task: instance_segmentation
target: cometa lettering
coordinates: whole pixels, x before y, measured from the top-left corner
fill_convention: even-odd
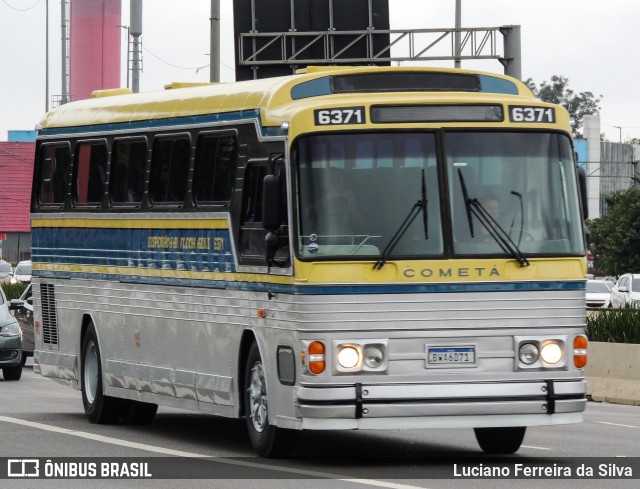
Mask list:
[[[408,278],[454,278],[481,278],[500,277],[501,275],[497,267],[462,267],[458,268],[429,268],[419,269],[408,268],[404,270],[403,275]]]

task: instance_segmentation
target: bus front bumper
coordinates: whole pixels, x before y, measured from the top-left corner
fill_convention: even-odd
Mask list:
[[[582,413],[586,406],[586,384],[584,379],[564,381],[510,382],[494,383],[468,383],[392,385],[372,385],[358,384],[342,387],[320,387],[302,386],[297,389],[297,403],[303,429],[388,429],[431,427],[474,427],[529,426],[573,423],[582,422]]]

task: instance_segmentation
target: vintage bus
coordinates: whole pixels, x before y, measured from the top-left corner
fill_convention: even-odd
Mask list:
[[[38,132],[32,202],[33,272],[36,342],[34,371],[81,390],[85,412],[92,423],[148,423],[162,405],[246,420],[252,446],[261,456],[284,456],[300,430],[436,428],[473,428],[480,447],[489,453],[512,453],[520,448],[527,427],[581,422],[586,402],[583,368],[586,363],[585,300],[584,180],[576,168],[568,114],[562,107],[540,102],[522,82],[494,73],[409,67],[308,68],[292,76],[244,82],[202,85],[174,84],[157,93],[131,94],[121,89],[96,92],[90,99],[61,106],[44,116]]]

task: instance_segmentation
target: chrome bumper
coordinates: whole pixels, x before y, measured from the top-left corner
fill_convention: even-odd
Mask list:
[[[584,380],[566,381],[550,381],[493,383],[454,383],[430,385],[366,385],[360,384],[344,387],[317,387],[303,386],[298,388],[297,395],[299,414],[303,421],[303,426],[312,429],[331,429],[331,420],[355,420],[357,423],[345,423],[352,428],[386,427],[372,420],[386,420],[390,427],[434,426],[445,427],[472,426],[512,426],[516,423],[535,425],[581,422],[581,413],[586,407],[586,384]]]

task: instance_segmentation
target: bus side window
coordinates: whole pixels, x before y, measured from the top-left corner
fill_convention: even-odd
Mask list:
[[[197,143],[194,173],[193,194],[195,203],[229,202],[233,194],[238,150],[237,139],[235,135],[205,134],[200,136]]]
[[[145,168],[147,157],[147,144],[145,139],[123,139],[114,141],[111,158],[109,189],[110,198],[112,203],[119,203],[140,204],[143,196]]]
[[[102,141],[100,142],[78,143],[75,148],[75,159],[73,185],[73,194],[74,202],[78,204],[101,204],[104,191],[104,186],[106,179],[107,156],[108,154],[106,142]]]
[[[71,155],[70,146],[66,145],[47,145],[42,147],[40,151],[38,166],[38,200],[40,204],[57,204],[60,206],[64,203],[68,190],[69,179],[69,174],[71,163]]]
[[[258,259],[263,263],[265,259],[265,232],[262,223],[262,209],[263,201],[262,197],[264,176],[268,173],[266,163],[249,163],[245,171],[241,220],[240,229],[240,244],[239,246],[240,254],[246,257]]]
[[[151,166],[150,193],[152,202],[182,204],[185,199],[190,156],[190,140],[188,136],[161,137],[156,139],[153,145]]]

